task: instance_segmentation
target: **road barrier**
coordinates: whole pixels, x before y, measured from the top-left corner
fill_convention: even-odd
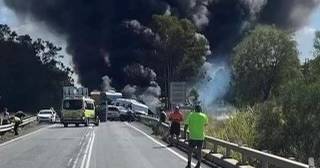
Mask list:
[[[37,120],[37,117],[33,116],[32,116],[25,118],[21,124],[20,123],[20,127],[26,126],[27,125]],[[13,123],[9,124],[0,126],[0,133],[2,134],[6,132],[10,131],[14,128],[14,124]]]
[[[269,168],[273,167],[280,168],[309,168],[308,164],[305,164],[278,156],[264,152],[250,148],[237,144],[229,142],[219,139],[213,137],[207,136],[205,140],[204,147],[202,151],[205,160],[225,168],[254,168],[254,166],[260,168]],[[153,117],[145,116],[139,116],[139,121],[143,123],[148,126],[153,127],[158,123],[158,119]],[[161,135],[168,135],[169,127],[168,123],[163,123],[159,131]],[[187,145],[187,140],[181,139],[178,145],[186,151]],[[233,157],[237,155],[239,157]]]

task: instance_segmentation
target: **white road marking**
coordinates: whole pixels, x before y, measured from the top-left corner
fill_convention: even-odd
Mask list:
[[[13,142],[15,142],[22,139],[35,134],[39,132],[45,130],[43,129],[51,128],[57,125],[55,124],[53,125],[47,126],[39,129],[37,130],[24,135],[13,139],[8,141],[1,144],[0,143],[0,147],[7,145]]]
[[[124,123],[128,126],[134,129],[145,136],[152,141],[157,144],[164,148],[179,158],[186,162],[188,162],[188,159],[172,149],[167,147],[168,146],[164,144],[155,139],[143,131],[130,124],[126,123]],[[195,166],[196,164],[192,162],[192,166]]]
[[[69,167],[71,165],[73,158],[70,158],[67,165]]]
[[[80,144],[80,149],[73,163],[73,164],[72,168],[75,168],[77,166],[79,158],[80,158],[81,154],[82,154],[86,143],[85,144],[85,139],[89,136],[91,132],[87,132],[86,135],[81,138],[80,142],[79,146]],[[89,138],[88,142],[88,144],[90,140]]]
[[[93,130],[92,131],[90,135],[90,138],[88,142],[84,153],[83,160],[82,160],[80,168],[85,168],[83,167],[89,168],[90,164],[91,157],[93,144],[94,144],[95,135],[93,127],[89,127]]]
[[[86,165],[86,168],[89,168],[90,164],[91,157],[92,153],[92,150],[94,142],[95,137],[95,133],[93,131],[93,135],[92,140],[90,146],[88,157]]]

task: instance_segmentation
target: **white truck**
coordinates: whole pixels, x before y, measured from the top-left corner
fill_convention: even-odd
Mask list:
[[[141,103],[133,99],[132,99],[119,98],[112,102],[114,103],[111,104],[118,106],[122,106],[126,108],[132,108],[132,110],[135,114],[142,115],[148,115],[149,107],[144,104]]]

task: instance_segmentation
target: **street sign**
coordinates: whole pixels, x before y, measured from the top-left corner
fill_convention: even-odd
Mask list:
[[[170,103],[173,104],[184,104],[186,99],[186,82],[171,82],[170,85]]]

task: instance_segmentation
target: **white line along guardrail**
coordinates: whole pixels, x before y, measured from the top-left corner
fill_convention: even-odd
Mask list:
[[[212,137],[206,135],[205,144],[205,149],[204,150],[206,155],[210,155],[210,157],[203,157],[206,159],[217,164],[222,166],[227,165],[226,167],[243,167],[240,165],[245,165],[248,161],[250,164],[250,160],[254,160],[258,165],[257,167],[267,168],[273,166],[280,168],[309,168],[308,164],[305,164],[295,161],[264,152],[250,148],[226,141]],[[140,122],[141,122],[149,126],[155,126],[157,123],[159,119],[147,116],[139,116]],[[238,161],[233,165],[226,162],[230,161],[231,156],[231,152],[240,153],[242,161]],[[163,122],[161,130],[164,131],[169,131],[169,125]],[[220,149],[224,149],[224,154],[219,154],[218,148]],[[185,143],[183,140],[181,143]]]
[[[14,125],[15,124],[6,124],[8,125],[4,125],[0,126],[0,133],[7,132],[13,129]],[[32,117],[27,118],[23,120],[23,122],[19,125],[20,127],[23,126],[27,125],[35,121],[36,121],[37,117],[32,116]]]

